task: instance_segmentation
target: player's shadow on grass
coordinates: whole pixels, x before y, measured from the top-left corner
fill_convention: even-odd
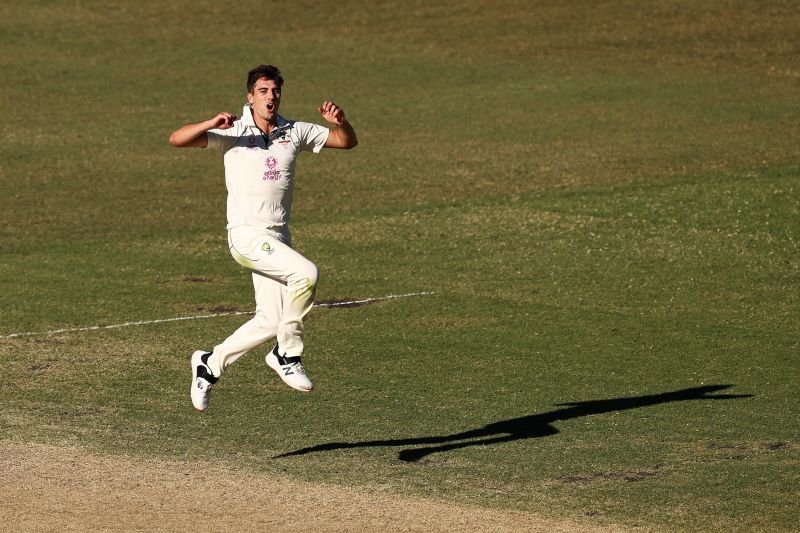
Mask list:
[[[332,442],[304,448],[278,455],[274,458],[304,455],[317,452],[354,448],[428,445],[423,447],[401,450],[398,459],[408,462],[417,461],[433,453],[441,452],[473,446],[479,446],[547,436],[556,434],[560,431],[551,425],[555,422],[593,415],[639,408],[666,403],[693,400],[718,400],[744,398],[752,396],[748,394],[737,395],[729,394],[709,395],[729,388],[733,385],[711,385],[684,389],[658,394],[633,397],[557,404],[558,409],[544,413],[526,416],[488,424],[480,428],[448,435],[400,439],[392,439],[355,442]]]

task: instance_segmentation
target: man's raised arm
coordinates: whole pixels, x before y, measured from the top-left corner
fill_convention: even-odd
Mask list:
[[[326,121],[338,127],[331,130],[327,140],[324,146],[328,148],[350,149],[355,147],[359,143],[355,131],[345,117],[344,111],[334,103],[326,100],[318,109],[318,111]]]
[[[208,145],[207,131],[213,129],[228,129],[232,126],[237,117],[230,113],[222,112],[213,118],[202,122],[187,124],[179,128],[172,133],[169,138],[169,143],[176,147],[199,147],[204,148]]]

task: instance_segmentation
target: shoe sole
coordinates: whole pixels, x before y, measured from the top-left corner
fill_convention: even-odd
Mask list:
[[[293,385],[286,381],[286,380],[280,371],[280,366],[273,366],[272,362],[274,359],[269,358],[272,353],[269,353],[265,358],[266,363],[281,379],[286,385],[295,390],[308,393],[314,390],[313,383],[311,388],[304,388]],[[277,359],[274,363],[277,364]]]

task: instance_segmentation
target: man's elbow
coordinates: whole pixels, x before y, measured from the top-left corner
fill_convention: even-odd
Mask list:
[[[333,148],[343,150],[349,150],[356,147],[358,143],[358,139],[344,139],[338,136],[335,138],[329,139],[325,146],[329,148]]]
[[[184,145],[180,142],[178,134],[177,136],[176,133],[178,132],[174,132],[170,135],[169,140],[169,144],[175,147],[181,147]]]
[[[349,135],[340,137],[342,148],[349,150],[356,147],[358,144],[358,139],[354,132]]]

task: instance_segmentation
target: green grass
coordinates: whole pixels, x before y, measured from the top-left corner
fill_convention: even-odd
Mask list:
[[[796,393],[800,328],[800,197],[797,6],[780,2],[668,2],[645,8],[634,2],[507,2],[499,4],[408,2],[401,7],[339,2],[332,17],[301,3],[270,5],[255,11],[212,3],[45,3],[0,7],[0,61],[4,74],[0,97],[8,126],[0,134],[0,335],[191,315],[253,306],[249,276],[226,254],[222,165],[212,153],[171,149],[165,139],[178,125],[242,107],[246,69],[264,61],[277,63],[287,77],[283,108],[291,117],[316,121],[314,109],[326,97],[341,103],[358,130],[361,144],[354,152],[305,156],[299,164],[293,228],[297,247],[321,267],[321,300],[433,291],[431,295],[347,309],[316,309],[309,319],[307,365],[320,389],[311,396],[294,395],[273,377],[256,353],[235,364],[217,387],[211,410],[198,416],[188,401],[188,353],[221,340],[245,319],[238,316],[79,333],[0,339],[0,435],[6,440],[78,445],[110,453],[185,459],[197,455],[249,470],[537,513],[589,522],[674,530],[788,530],[796,528],[800,407]],[[713,394],[742,396],[710,401],[677,391],[727,385]],[[576,410],[562,404],[618,399]],[[486,443],[510,433],[520,438]]]

